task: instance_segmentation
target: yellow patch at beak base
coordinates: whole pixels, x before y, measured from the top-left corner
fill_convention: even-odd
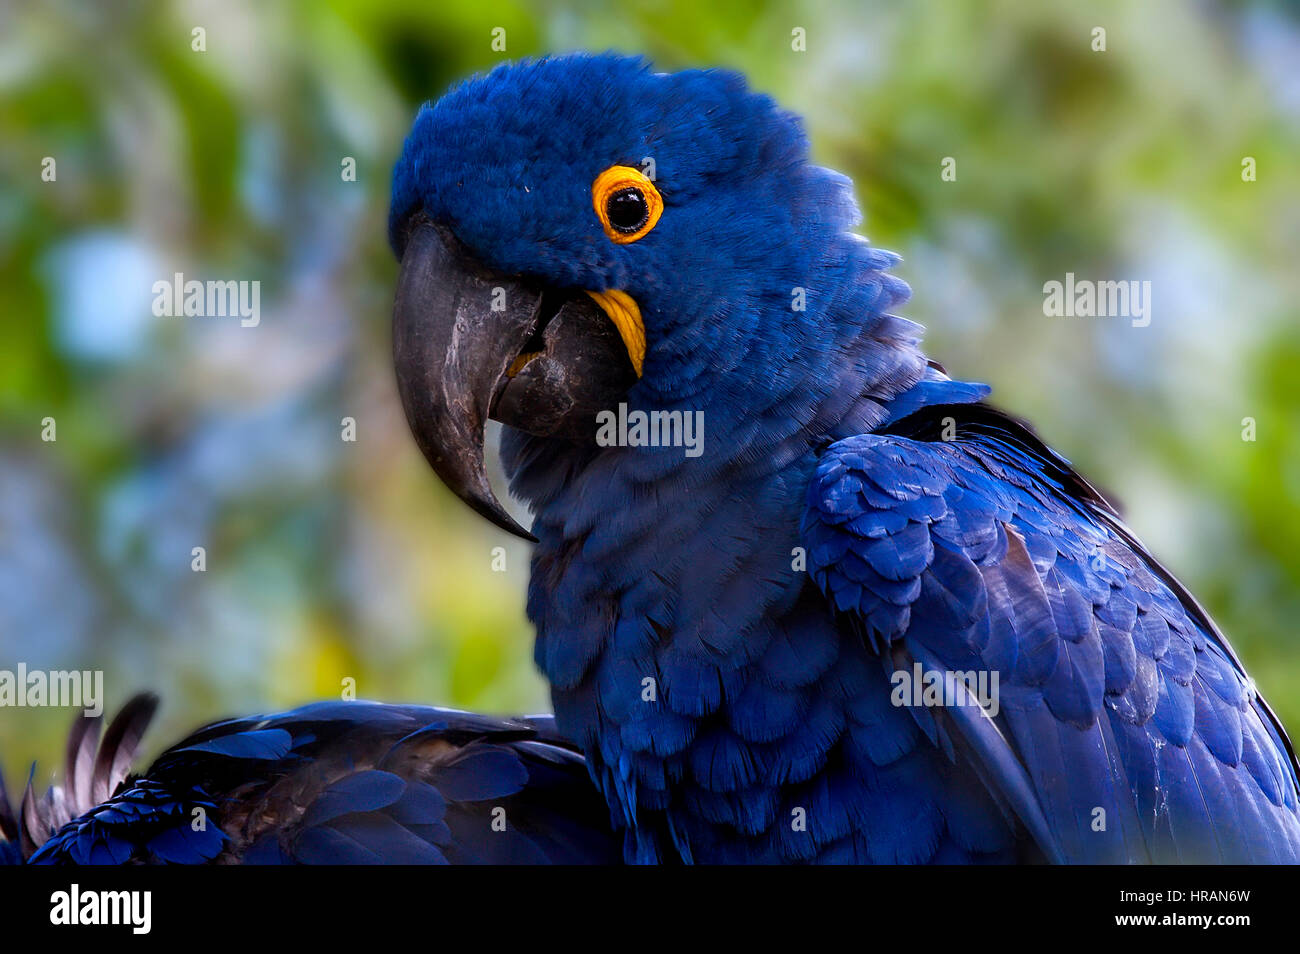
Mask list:
[[[646,348],[646,340],[644,326],[639,307],[633,298],[623,291],[615,290],[597,292],[589,291],[585,292],[598,304],[611,320],[620,334],[637,377],[641,377]]]

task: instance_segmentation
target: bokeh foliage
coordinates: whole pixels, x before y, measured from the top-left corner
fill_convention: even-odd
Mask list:
[[[635,3],[326,0],[165,3],[51,1],[0,8],[0,668],[104,668],[110,708],[141,687],[164,694],[159,744],[207,718],[336,695],[350,676],[362,696],[505,711],[546,708],[522,611],[527,551],[470,514],[434,482],[406,435],[389,370],[387,321],[395,269],[383,238],[389,172],[417,103],[503,58],[579,48],[645,52],[662,68],[728,65],[805,117],[817,160],[854,176],[871,240],[900,252],[916,295],[904,313],[928,325],[928,349],[956,375],[992,382],[998,396],[1126,505],[1133,527],[1211,608],[1288,724],[1300,722],[1300,162],[1300,22],[1293,7],[1267,3],[803,2],[645,0]],[[1042,284],[1065,274],[1153,281],[1153,324],[1043,317]],[[151,284],[173,274],[262,282],[262,324],[151,316]],[[0,710],[0,761],[11,778],[39,756],[43,776],[54,766],[69,712]],[[191,547],[207,547],[207,572],[191,572]],[[357,443],[340,440],[341,418],[356,418]],[[1259,181],[1242,182],[1242,157],[1255,157]],[[41,442],[40,421],[56,418],[58,441]],[[1107,52],[1090,49],[1093,27],[1107,28]],[[957,181],[940,180],[942,158],[957,159]],[[807,52],[790,49],[793,27],[807,30]],[[506,28],[507,53],[491,49],[493,28]],[[193,27],[206,29],[206,53],[191,50]],[[39,177],[45,156],[57,160],[56,182]],[[505,547],[507,572],[491,571],[495,546]],[[357,182],[340,176],[344,156],[357,160]],[[1245,417],[1256,419],[1257,441],[1241,440]]]

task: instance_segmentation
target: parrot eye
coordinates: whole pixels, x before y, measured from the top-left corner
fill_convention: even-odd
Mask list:
[[[606,201],[606,216],[612,228],[621,233],[628,234],[633,233],[640,229],[649,218],[649,208],[644,196],[638,188],[627,187],[611,195]]]
[[[593,206],[608,238],[618,244],[626,244],[639,240],[656,226],[663,209],[663,200],[654,183],[638,170],[627,166],[616,165],[602,172],[592,184]]]

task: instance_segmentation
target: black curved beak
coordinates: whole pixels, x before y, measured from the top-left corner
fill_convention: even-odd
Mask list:
[[[489,417],[532,434],[582,442],[594,439],[597,411],[613,406],[637,378],[617,330],[589,297],[581,293],[557,293],[521,279],[492,273],[475,261],[445,227],[423,220],[415,222],[404,247],[394,308],[393,345],[398,388],[409,425],[419,447],[441,480],[473,509],[503,529],[526,539],[534,540],[500,504],[487,479],[484,458],[484,430]]]

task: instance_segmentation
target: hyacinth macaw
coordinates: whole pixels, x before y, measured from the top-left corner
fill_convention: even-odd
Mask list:
[[[1141,545],[1110,504],[1023,423],[986,404],[987,387],[951,379],[920,350],[918,325],[893,314],[909,290],[889,269],[899,261],[849,231],[859,220],[848,179],[812,164],[799,121],[727,71],[654,72],[642,59],[581,54],[502,66],[421,109],[394,172],[389,239],[401,263],[394,317],[394,353],[402,401],[416,441],[443,482],[487,519],[535,542],[526,612],[537,629],[536,661],[551,685],[556,720],[501,721],[414,707],[339,703],[212,725],[170,750],[143,776],[118,784],[124,729],[111,728],[88,784],[86,729],[74,733],[65,788],[10,819],[39,860],[458,860],[486,855],[492,807],[503,803],[520,846],[491,858],[651,862],[1280,862],[1300,858],[1296,760],[1286,734],[1204,609]],[[504,511],[484,474],[484,428],[489,418],[503,423],[502,456],[513,493],[533,510],[531,533]],[[180,824],[198,803],[220,822],[201,838]],[[673,428],[701,416],[699,453],[686,453]],[[114,786],[117,796],[75,818]]]
[[[536,659],[551,685],[558,730],[581,747],[633,861],[1295,861],[1300,855],[1296,760],[1282,727],[1203,608],[1143,547],[1106,500],[1025,425],[985,404],[986,387],[950,379],[920,351],[918,326],[893,315],[909,288],[886,271],[899,260],[849,231],[859,220],[848,179],[811,164],[799,121],[729,72],[654,73],[641,59],[580,55],[498,68],[420,111],[396,169],[389,233],[403,266],[395,315],[395,347],[403,399],[416,437],[442,479],[473,506],[510,528],[482,473],[483,418],[506,424],[501,450],[512,490],[536,515],[528,613],[537,630]],[[704,412],[703,454],[691,458],[678,446],[605,446],[590,410],[621,405],[629,412]],[[994,705],[897,705],[895,672],[998,674]],[[491,290],[504,289],[507,307],[495,310]]]

